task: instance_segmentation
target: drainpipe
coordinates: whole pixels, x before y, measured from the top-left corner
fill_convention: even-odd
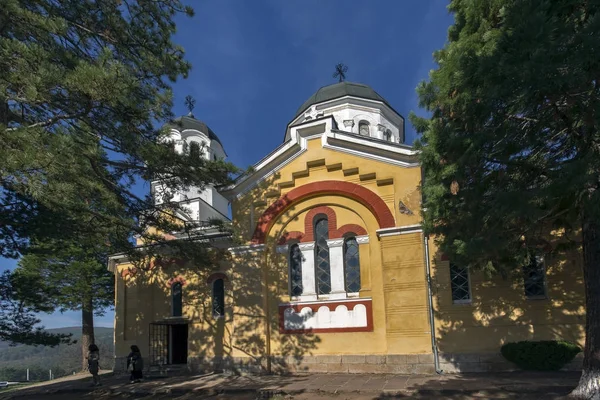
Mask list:
[[[264,254],[264,264],[262,270],[263,275],[262,278],[264,286],[263,289],[263,304],[265,316],[265,328],[266,346],[265,350],[266,354],[266,366],[267,374],[272,374],[271,359],[271,332],[270,325],[271,321],[269,302],[269,284],[268,280],[269,274],[269,251],[267,246],[265,243]]]
[[[425,255],[426,271],[428,294],[428,302],[430,322],[431,332],[431,342],[434,360],[434,364],[435,370],[437,374],[441,374],[444,372],[440,369],[439,356],[437,346],[435,330],[434,316],[433,299],[432,293],[431,272],[430,264],[429,245],[428,246],[429,238],[427,235],[424,235],[424,243]]]

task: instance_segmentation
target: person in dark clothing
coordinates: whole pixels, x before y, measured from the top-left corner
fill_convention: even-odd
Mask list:
[[[127,369],[131,372],[130,377],[130,382],[133,383],[139,382],[144,378],[142,373],[143,369],[143,361],[140,350],[137,345],[133,345],[130,347],[131,351],[127,358]]]
[[[99,349],[97,345],[91,344],[88,348],[88,353],[87,357],[88,365],[88,371],[92,374],[93,380],[93,386],[100,386],[100,380],[98,375],[99,373]]]

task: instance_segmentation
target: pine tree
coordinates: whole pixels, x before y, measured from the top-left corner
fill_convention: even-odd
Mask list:
[[[453,0],[448,8],[454,13],[455,21],[449,31],[447,44],[434,55],[438,66],[418,88],[421,106],[431,112],[431,119],[410,117],[421,136],[419,145],[425,176],[423,182],[425,230],[439,239],[441,250],[460,263],[492,273],[506,274],[522,265],[532,253],[551,250],[554,243],[543,234],[557,228],[567,238],[579,238],[583,256],[586,303],[586,338],[582,378],[574,394],[587,398],[600,395],[600,136],[598,131],[600,119],[600,3],[582,0]]]
[[[63,241],[49,242],[31,247],[28,254],[21,258],[19,265],[13,275],[19,278],[21,285],[29,285],[33,282],[38,282],[37,288],[39,293],[43,293],[50,311],[81,311],[82,333],[81,339],[82,355],[82,370],[87,367],[85,356],[89,345],[95,343],[94,328],[94,316],[103,316],[107,308],[113,305],[114,297],[114,275],[106,269],[108,247],[101,241],[84,243],[80,240],[76,243],[67,243]]]
[[[38,325],[40,321],[35,314],[39,312],[47,312],[52,309],[45,294],[37,290],[41,283],[41,279],[28,279],[29,285],[25,285],[19,277],[13,275],[8,271],[4,271],[0,276],[0,341],[14,344],[18,343],[34,345],[42,344],[54,347],[62,343],[71,344],[70,335],[52,334],[45,331]]]
[[[178,0],[150,1],[122,0],[85,1],[79,0],[4,0],[0,11],[0,256],[16,258],[28,253],[30,245],[62,240],[70,244],[88,241],[100,232],[110,237],[111,252],[128,252],[132,259],[150,257],[148,253],[161,246],[148,247],[145,255],[134,251],[129,238],[133,233],[146,242],[164,240],[149,225],[163,233],[182,228],[181,221],[172,218],[181,206],[173,203],[155,204],[150,196],[137,196],[132,189],[136,183],[159,177],[172,190],[193,186],[217,185],[227,183],[235,169],[231,164],[177,154],[168,138],[169,131],[161,128],[172,121],[172,96],[170,84],[189,73],[190,65],[184,59],[183,49],[173,43],[172,36],[176,30],[174,19],[177,14],[194,14]],[[196,240],[179,241],[173,252],[203,257],[207,252]],[[182,227],[189,232],[195,232],[193,223]]]

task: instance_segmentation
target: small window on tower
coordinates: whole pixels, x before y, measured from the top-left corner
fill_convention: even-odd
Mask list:
[[[213,160],[216,161],[217,161],[217,157],[216,154],[213,154]]]
[[[369,136],[370,134],[370,132],[369,123],[366,121],[363,120],[359,122],[359,134],[363,136]]]
[[[392,142],[393,140],[392,133],[390,129],[387,129],[384,133],[384,139],[389,142]]]
[[[201,148],[200,149],[200,144],[196,142],[191,142],[190,145],[189,150],[189,154],[191,158],[200,158]]]

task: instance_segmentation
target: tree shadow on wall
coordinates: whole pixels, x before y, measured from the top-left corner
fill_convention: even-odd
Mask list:
[[[585,332],[585,320],[583,278],[578,252],[572,250],[545,255],[546,277],[546,298],[526,299],[522,269],[516,268],[504,280],[501,276],[487,277],[481,272],[470,273],[471,302],[467,304],[453,304],[449,261],[441,261],[440,253],[436,255],[433,267],[432,288],[434,297],[437,339],[442,367],[446,372],[467,371],[479,372],[517,369],[500,355],[500,347],[508,342],[547,340],[567,340],[582,345]]]
[[[282,374],[299,370],[299,366],[305,356],[311,355],[321,341],[319,336],[311,333],[299,334],[285,334],[281,332],[279,305],[289,302],[289,265],[288,254],[277,254],[276,247],[288,239],[288,231],[278,232],[278,237],[266,237],[263,250],[242,252],[232,255],[232,263],[235,267],[232,272],[235,282],[232,302],[236,304],[235,327],[231,348],[237,354],[244,354],[252,359],[256,365],[260,364],[260,372],[270,372]],[[261,182],[257,187],[237,201],[233,218],[237,244],[249,244],[253,238],[257,225],[262,222],[261,215],[275,202],[285,209],[291,204],[286,202],[285,197],[273,182],[281,177],[276,172],[274,176]],[[277,217],[287,223],[299,219],[287,209]]]
[[[154,324],[173,324],[180,323],[188,325],[188,366],[194,371],[223,371],[263,373],[268,372],[283,373],[296,370],[298,364],[317,347],[321,339],[313,334],[281,334],[278,310],[280,304],[289,300],[288,289],[288,263],[286,254],[278,255],[275,250],[277,244],[275,239],[269,239],[262,250],[256,251],[252,247],[229,253],[228,247],[248,244],[261,214],[280,194],[273,192],[272,179],[263,182],[259,188],[246,195],[236,207],[241,211],[234,216],[234,236],[231,242],[211,242],[210,257],[203,257],[201,263],[179,260],[168,260],[152,268],[139,268],[125,279],[128,287],[122,305],[129,314],[124,322],[124,338],[128,346],[134,342],[148,355],[152,346],[165,346],[164,339],[153,337],[151,330]],[[183,317],[179,318],[172,317],[172,284],[175,280],[183,283]],[[220,315],[215,315],[213,305],[213,285],[216,279],[224,279],[224,312]],[[250,208],[256,215],[250,223]],[[284,213],[280,218],[292,218]]]

